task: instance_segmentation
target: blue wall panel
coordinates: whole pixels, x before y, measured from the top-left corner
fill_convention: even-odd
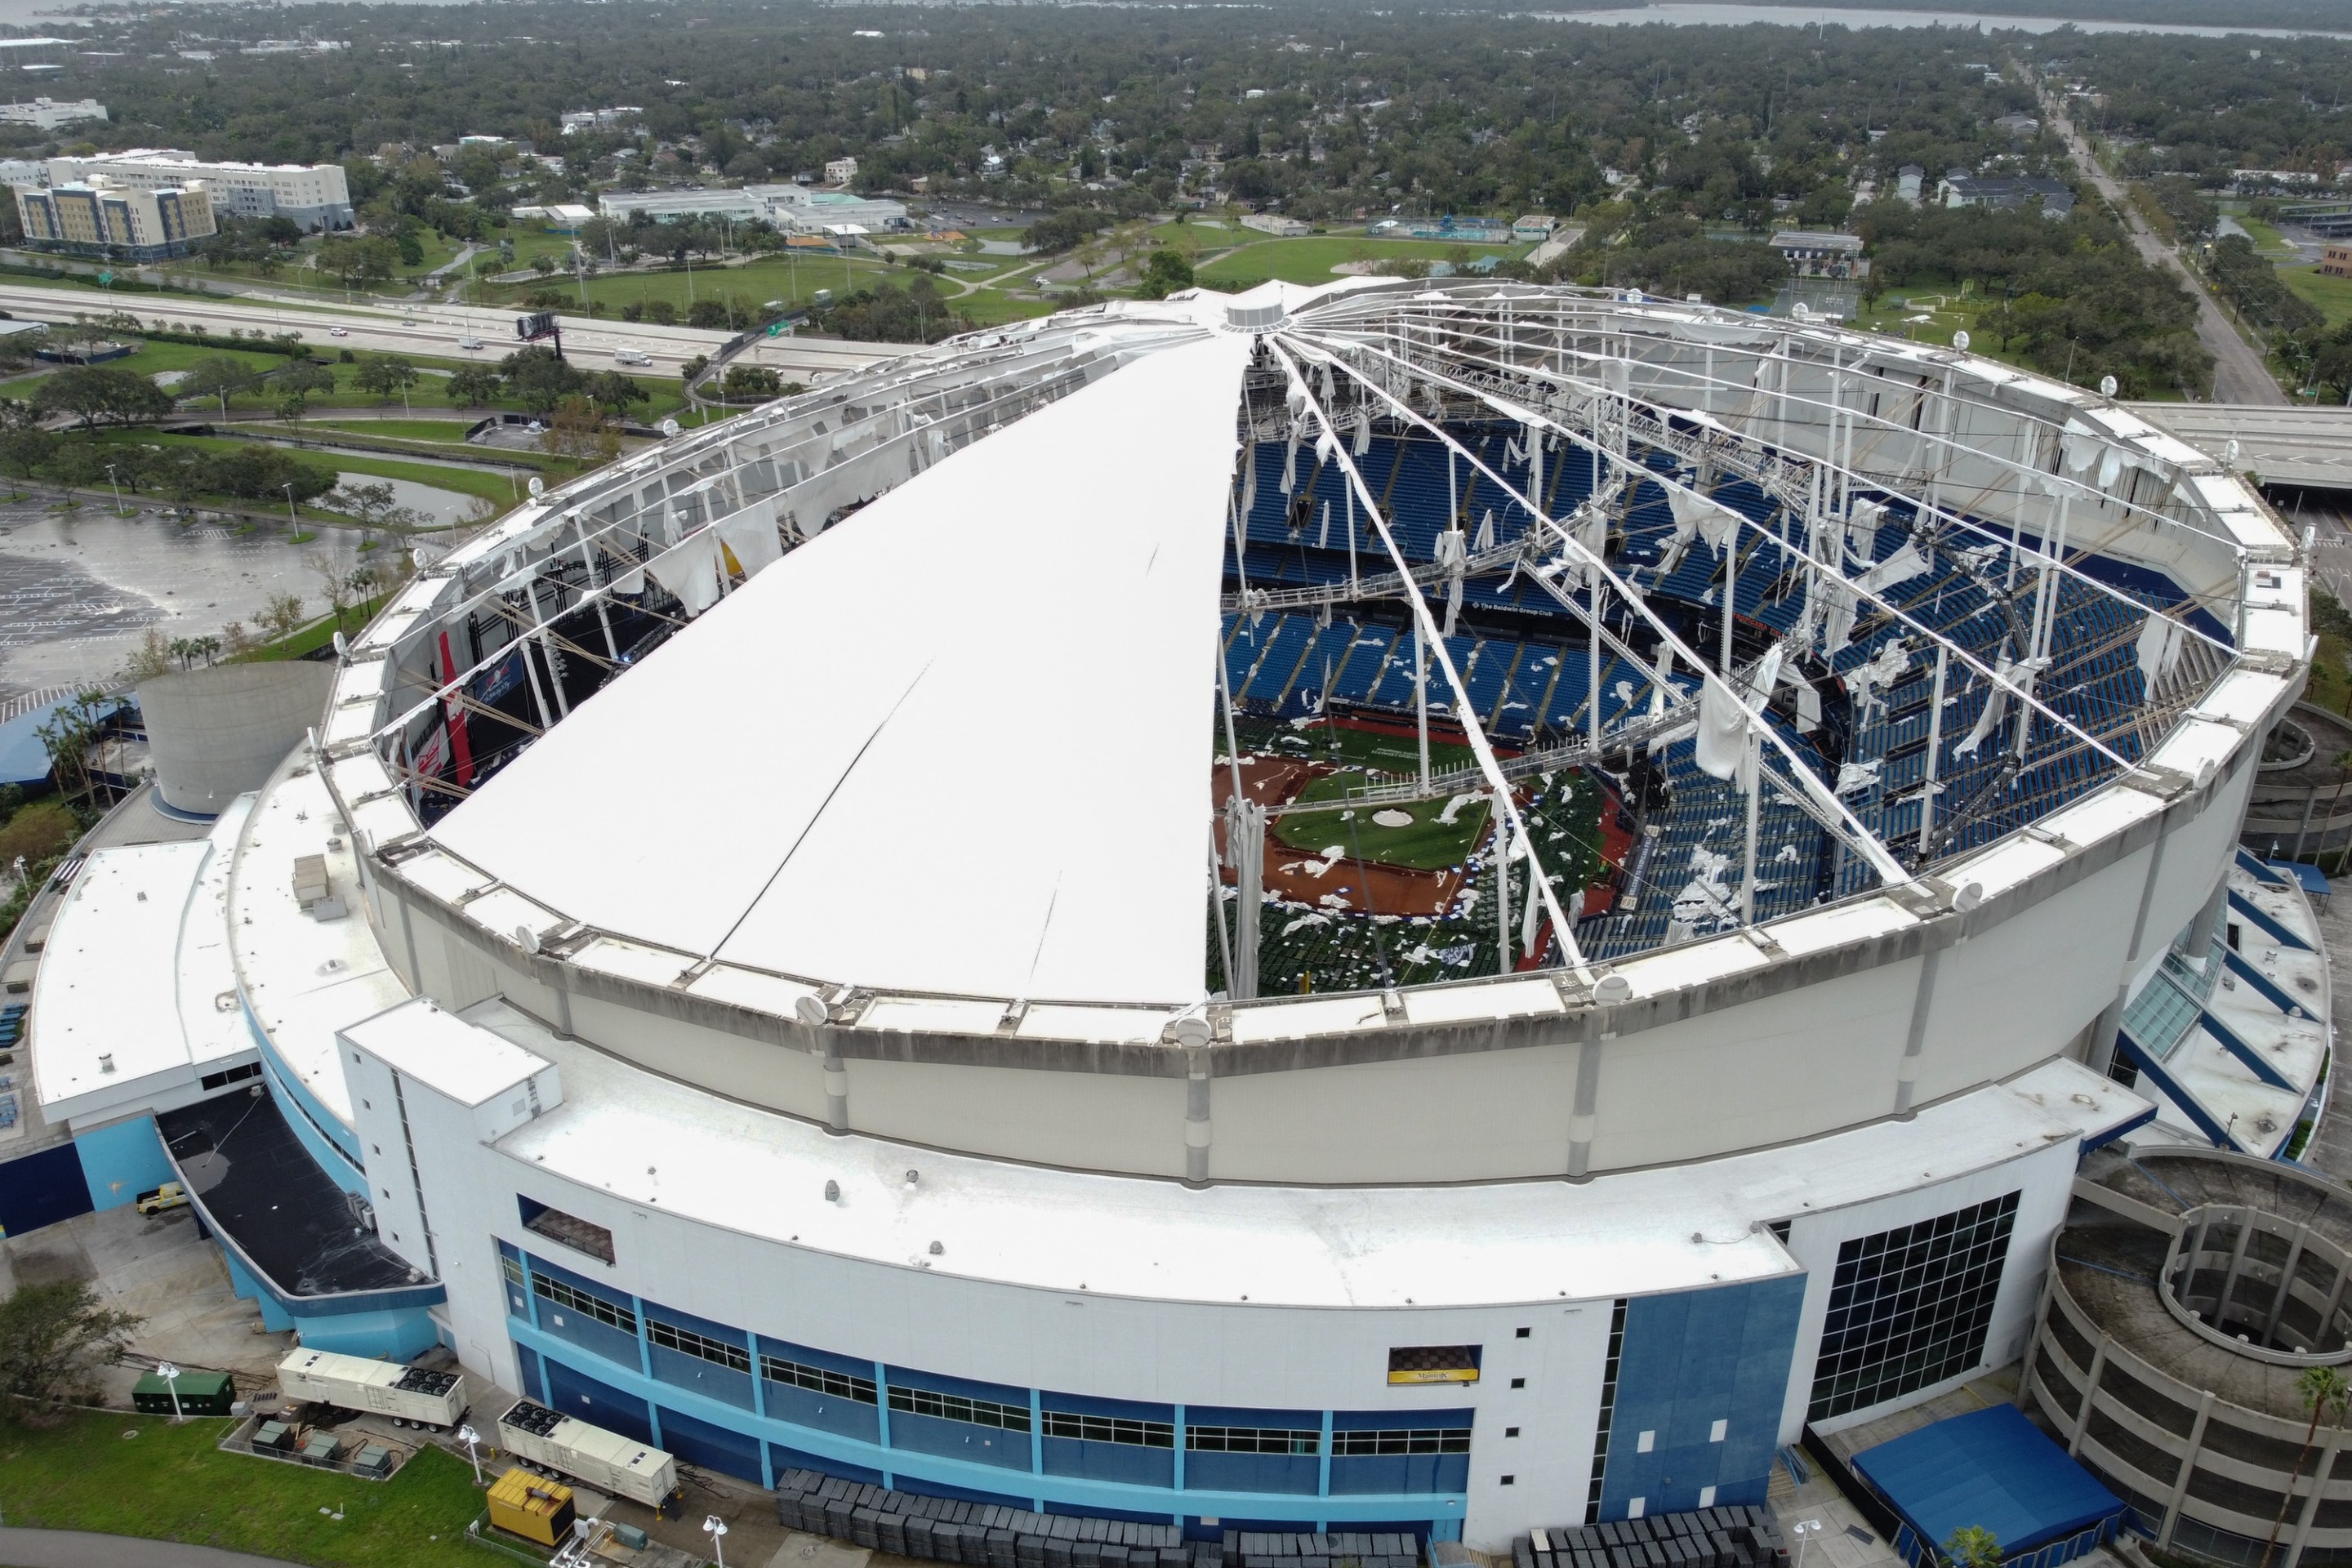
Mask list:
[[[750,1374],[656,1344],[650,1347],[650,1365],[656,1379],[751,1411],[754,1407]]]
[[[1318,1457],[1228,1453],[1191,1450],[1186,1455],[1186,1490],[1191,1491],[1232,1491],[1315,1495],[1319,1490],[1321,1465]]]
[[[1468,1455],[1433,1455],[1333,1457],[1330,1470],[1330,1492],[1335,1495],[1421,1493],[1457,1493],[1466,1490]]]
[[[79,1155],[92,1206],[100,1213],[135,1202],[138,1194],[177,1178],[163,1147],[153,1117],[149,1114],[78,1135],[73,1143]]]
[[[1172,1486],[1174,1472],[1173,1448],[1060,1438],[1048,1436],[1042,1439],[1044,1467],[1045,1473],[1163,1487]]]
[[[767,1380],[764,1390],[766,1412],[773,1419],[853,1437],[871,1443],[879,1441],[879,1425],[877,1405]]]
[[[779,1475],[791,1468],[803,1468],[872,1485],[882,1485],[885,1479],[883,1471],[810,1453],[772,1442],[768,1447],[768,1454],[775,1473]],[[899,1489],[913,1489],[901,1477]]]
[[[982,1426],[893,1409],[890,1414],[891,1447],[1026,1471],[1031,1468],[1030,1434]]]
[[[517,1344],[515,1348],[518,1363],[521,1392],[524,1397],[543,1404],[547,1396],[540,1356],[530,1348]]]
[[[682,1461],[761,1484],[761,1445],[757,1439],[693,1417],[664,1406],[659,1411],[664,1447]]]
[[[1707,1487],[1716,1504],[1764,1501],[1793,1354],[1804,1278],[1791,1277],[1630,1300],[1600,1510],[1602,1521],[1622,1520],[1637,1497],[1648,1514],[1696,1509]],[[1725,1424],[1721,1440],[1713,1436],[1717,1422]],[[1647,1432],[1651,1449],[1641,1451]]]
[[[72,1144],[63,1144],[0,1165],[0,1233],[18,1236],[91,1211],[92,1196],[79,1154]]]
[[[647,1405],[550,1357],[543,1362],[549,1382],[550,1407],[559,1412],[624,1435],[642,1443],[655,1443]]]

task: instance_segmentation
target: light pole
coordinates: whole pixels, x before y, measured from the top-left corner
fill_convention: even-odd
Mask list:
[[[115,464],[108,462],[105,466],[110,477],[110,483],[113,492],[116,504],[116,511],[119,517],[123,511]]]
[[[1797,1568],[1802,1568],[1806,1552],[1811,1537],[1823,1530],[1823,1521],[1818,1519],[1797,1521],[1791,1528],[1798,1536],[1800,1542],[1800,1549],[1797,1561]]]
[[[173,1419],[175,1425],[184,1419],[176,1392],[176,1381],[182,1373],[175,1364],[166,1361],[158,1363],[155,1373],[165,1381],[171,1396],[174,1413]]]
[[[724,1520],[714,1514],[706,1517],[702,1527],[705,1532],[710,1534],[713,1540],[717,1568],[725,1568],[723,1553],[723,1539],[729,1531],[729,1527]]]
[[[480,1440],[480,1434],[469,1424],[460,1425],[455,1435],[457,1439],[467,1447],[473,1466],[477,1486],[482,1484],[482,1477],[479,1462],[478,1446]]]
[[[289,527],[296,532],[299,531],[294,500],[291,493],[294,482],[289,481],[281,486],[287,495],[289,505]]]

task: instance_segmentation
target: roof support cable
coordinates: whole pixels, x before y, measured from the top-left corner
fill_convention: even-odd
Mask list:
[[[1781,756],[1805,794],[1839,824],[1838,834],[1890,885],[1905,887],[1916,879],[1881,839],[1856,817],[1772,727],[1750,711],[1749,722]],[[1615,589],[1622,599],[1695,671],[1706,671],[1706,661],[1595,552],[1582,545],[1567,528],[1473,453],[1468,459],[1551,533],[1563,550]],[[1637,464],[1607,450],[1603,445],[1533,411],[1514,408],[1486,394],[1455,383],[1453,386],[1521,424],[1553,429],[1602,460],[1617,463],[1628,477],[1633,477]],[[1452,438],[1390,395],[1337,349],[1315,344],[1316,353],[1329,355],[1339,367],[1391,404],[1402,416],[1450,444]],[[1706,672],[1730,700],[1745,710],[1749,705],[1725,676]],[[1659,478],[1643,468],[1640,477]]]

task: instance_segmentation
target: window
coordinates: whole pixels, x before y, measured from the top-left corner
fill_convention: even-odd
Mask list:
[[[1517,1438],[1520,1435],[1520,1428],[1517,1426],[1506,1427],[1505,1434],[1506,1438]]]
[[[608,1264],[615,1262],[613,1233],[608,1229],[518,1194],[521,1221],[528,1230]]]
[[[1515,1337],[1523,1340],[1531,1338],[1531,1331],[1529,1327],[1521,1326],[1517,1329]]]
[[[578,1289],[563,1281],[533,1271],[530,1278],[533,1292],[559,1307],[582,1313],[633,1337],[637,1331],[636,1315],[633,1310]]]
[[[1979,1363],[2010,1243],[2019,1194],[2014,1193],[1917,1224],[1849,1240],[1840,1246],[1807,1418],[1818,1420],[1875,1405],[1970,1370]]]
[[[1221,1426],[1187,1426],[1187,1448],[1205,1452],[1314,1457],[1320,1454],[1320,1431]]]
[[[1470,1450],[1471,1430],[1467,1428],[1437,1428],[1433,1429],[1351,1430],[1333,1433],[1333,1457],[1361,1457],[1445,1454],[1467,1454]]]
[[[1611,1426],[1621,1367],[1627,1311],[1627,1301],[1622,1298],[1614,1301],[1605,1354],[1603,1377],[1597,1418],[1593,1458],[1590,1473],[1585,1524],[1598,1524],[1605,1478]],[[1639,1517],[1640,1504],[1636,1499],[1633,1516]]]
[[[650,1317],[647,1321],[647,1335],[652,1344],[700,1359],[739,1372],[749,1373],[751,1364],[749,1353],[744,1347],[712,1338]]]
[[[877,1386],[874,1380],[764,1354],[761,1358],[761,1371],[767,1379],[814,1393],[868,1405],[877,1404]]]
[[[1387,1382],[1391,1384],[1473,1384],[1478,1381],[1482,1352],[1481,1346],[1418,1346],[1390,1349]]]
[[[1514,1486],[1516,1479],[1515,1475],[1507,1474],[1500,1477],[1500,1486]]]
[[[199,1080],[201,1089],[205,1091],[215,1090],[238,1081],[259,1077],[263,1069],[257,1061],[202,1076]]]
[[[1018,1432],[1030,1430],[1030,1411],[1025,1407],[895,1385],[888,1390],[890,1410]]]
[[[527,1288],[528,1282],[525,1272],[520,1259],[502,1251],[500,1257],[502,1273],[509,1283],[519,1288]]]
[[[1043,1412],[1043,1435],[1051,1437],[1172,1449],[1174,1443],[1173,1424],[1137,1419],[1107,1417],[1053,1411]]]

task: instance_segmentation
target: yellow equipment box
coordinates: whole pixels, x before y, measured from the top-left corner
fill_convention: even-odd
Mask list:
[[[492,1525],[533,1542],[551,1547],[569,1539],[573,1530],[574,1506],[572,1488],[517,1467],[507,1471],[488,1491],[488,1511]]]

